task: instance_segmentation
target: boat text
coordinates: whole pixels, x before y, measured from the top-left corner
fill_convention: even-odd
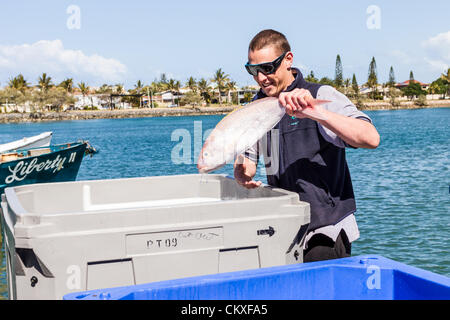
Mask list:
[[[58,154],[55,159],[48,159],[45,161],[38,162],[38,158],[36,157],[29,161],[21,161],[17,162],[13,169],[8,165],[8,170],[12,173],[6,177],[5,182],[6,184],[10,184],[16,181],[20,181],[24,180],[27,176],[34,172],[49,171],[53,173],[57,172],[64,168],[64,162],[70,163],[75,162],[76,152],[72,152],[67,162],[67,157],[62,157]]]

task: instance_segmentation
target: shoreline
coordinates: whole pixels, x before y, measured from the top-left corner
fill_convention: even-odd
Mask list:
[[[39,122],[64,121],[77,120],[106,119],[140,118],[145,117],[189,116],[214,115],[219,115],[226,114],[241,106],[235,105],[230,106],[214,106],[194,108],[185,107],[165,108],[154,108],[108,110],[94,110],[72,111],[54,112],[22,113],[0,113],[0,124],[16,123]],[[413,101],[401,102],[399,107],[393,107],[389,102],[372,102],[364,103],[364,107],[357,108],[364,111],[389,110],[440,108],[450,107],[450,100],[433,100],[427,101],[428,105],[424,106],[415,105]]]
[[[388,102],[382,101],[384,102],[371,102],[363,103],[365,107],[357,109],[364,110],[374,111],[379,110],[389,110],[412,109],[416,109],[439,108],[443,108],[450,107],[450,99],[446,99],[444,100],[433,100],[427,101],[427,105],[421,106],[414,104],[414,101],[402,101],[398,107],[394,107]]]

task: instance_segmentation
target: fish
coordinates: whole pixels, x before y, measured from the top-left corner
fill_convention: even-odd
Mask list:
[[[267,97],[255,101],[233,111],[222,119],[216,126],[206,140],[200,152],[197,162],[197,168],[200,173],[208,173],[216,170],[228,163],[232,163],[236,157],[255,144],[282,119],[285,114],[285,109],[279,102],[278,98],[272,97]],[[302,110],[302,114],[325,120],[322,114],[310,107],[307,107]],[[330,102],[326,100],[310,99],[309,105],[313,106]]]

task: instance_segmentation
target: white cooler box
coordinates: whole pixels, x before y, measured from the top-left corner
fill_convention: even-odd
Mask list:
[[[297,263],[301,263],[303,258],[302,242],[310,219],[309,203],[301,202],[296,193],[266,186],[250,190],[241,187],[234,180],[223,175],[196,175],[187,175],[39,184],[7,188],[2,196],[2,227],[4,235],[9,295],[10,299],[61,299],[66,293],[102,288],[139,284],[170,279]]]

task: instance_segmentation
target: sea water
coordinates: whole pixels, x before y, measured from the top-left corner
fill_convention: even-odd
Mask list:
[[[450,108],[426,109],[365,112],[371,117],[381,136],[380,146],[376,150],[358,149],[347,149],[347,159],[353,183],[357,205],[356,217],[361,237],[352,244],[352,255],[379,254],[394,260],[441,274],[450,276]],[[214,127],[224,116],[197,116],[193,117],[172,117],[90,120],[11,124],[0,124],[0,143],[5,143],[46,131],[53,131],[53,144],[71,142],[80,139],[86,139],[101,152],[83,160],[77,180],[89,180],[197,173],[196,160],[206,131]],[[0,298],[6,298],[6,281],[4,252],[2,248],[0,266]],[[229,164],[215,172],[233,176],[233,166]],[[256,179],[267,182],[263,170],[258,169]]]

